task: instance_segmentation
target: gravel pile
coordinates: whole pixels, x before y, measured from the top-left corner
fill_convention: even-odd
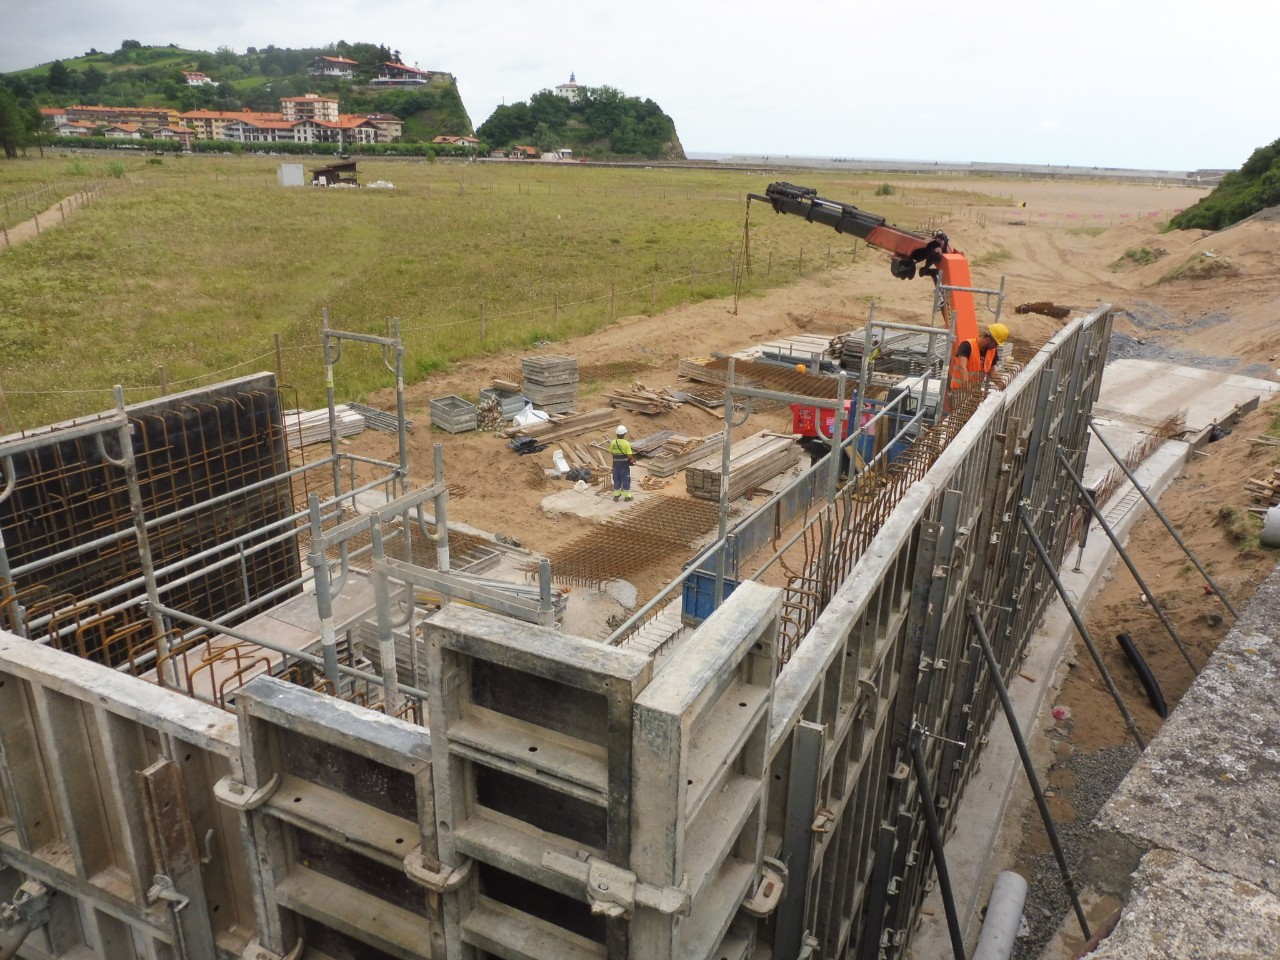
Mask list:
[[[1057,822],[1056,827],[1078,890],[1090,885],[1090,877],[1108,866],[1105,850],[1097,850],[1098,833],[1092,826],[1092,821],[1140,756],[1135,744],[1127,743],[1104,748],[1093,754],[1074,753],[1064,766],[1075,776],[1075,787],[1069,791],[1059,791],[1058,796],[1072,805],[1077,814],[1075,819],[1067,823]],[[1056,860],[1051,851],[1019,864],[1020,871],[1029,874],[1029,887],[1024,907],[1024,917],[1029,933],[1017,940],[1011,960],[1037,960],[1065,918],[1074,912],[1066,892]],[[1029,814],[1038,825],[1038,815],[1033,802]],[[1115,864],[1119,868],[1127,872],[1127,865]]]

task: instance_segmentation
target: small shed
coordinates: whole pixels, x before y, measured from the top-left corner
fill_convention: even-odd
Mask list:
[[[318,185],[329,186],[340,184],[358,185],[356,161],[346,161],[317,168],[312,171],[312,183]]]

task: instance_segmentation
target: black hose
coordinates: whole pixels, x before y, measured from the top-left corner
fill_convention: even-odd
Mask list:
[[[920,805],[925,818],[927,835],[934,857],[934,863],[944,908],[954,960],[965,960],[965,951],[944,852],[944,846],[921,740],[921,733],[917,731],[911,736],[910,747]]]
[[[1137,674],[1152,707],[1163,720],[1168,718],[1168,709],[1157,680],[1140,652],[1127,632],[1121,632],[1116,638],[1127,658]]]

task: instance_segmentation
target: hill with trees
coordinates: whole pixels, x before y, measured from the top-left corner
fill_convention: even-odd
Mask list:
[[[80,56],[0,76],[0,90],[7,90],[25,117],[42,107],[63,107],[74,104],[110,106],[168,107],[182,111],[201,109],[232,111],[244,109],[263,112],[279,111],[281,98],[316,93],[337,98],[342,113],[392,113],[405,121],[402,140],[428,142],[437,135],[472,135],[473,127],[451,73],[433,72],[430,83],[407,88],[379,89],[369,84],[381,62],[401,63],[401,52],[380,44],[339,42],[322,48],[249,47],[242,55],[225,46],[211,52],[168,46],[146,46],[135,40],[126,40],[111,54],[92,49]],[[308,76],[308,65],[318,56],[339,56],[357,63],[354,80]],[[212,85],[188,86],[183,71],[203,73],[213,81]]]
[[[476,136],[496,149],[509,149],[517,145],[533,146],[546,152],[568,147],[579,157],[684,160],[685,156],[672,119],[652,100],[629,96],[610,86],[591,87],[577,87],[576,101],[547,90],[535,93],[529,101],[500,106],[478,129]]]
[[[1257,148],[1239,170],[1225,174],[1220,184],[1207,196],[1171,219],[1170,224],[1173,228],[1221,230],[1269,207],[1280,205],[1280,139],[1267,146]]]

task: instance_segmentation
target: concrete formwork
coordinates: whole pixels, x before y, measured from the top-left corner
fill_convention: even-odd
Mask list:
[[[748,580],[661,659],[454,603],[409,630],[424,676],[420,690],[384,674],[388,698],[415,701],[407,722],[267,676],[254,677],[233,693],[234,714],[9,634],[0,638],[0,866],[0,895],[31,878],[58,892],[49,920],[22,948],[29,957],[306,957],[587,958],[900,957],[934,870],[922,804],[932,803],[946,832],[997,704],[970,631],[970,610],[980,615],[1008,677],[1052,593],[1030,535],[1059,562],[1075,497],[1052,451],[1061,447],[1079,471],[1111,324],[1106,308],[1067,326],[1001,393],[990,395],[893,489],[892,502],[864,497],[857,486],[810,512],[820,537],[798,578],[822,586],[804,601]],[[396,597],[416,584],[417,569],[382,557],[377,528],[372,571],[384,664],[395,664]],[[330,576],[322,554],[369,521],[341,521],[313,534],[316,576]],[[912,772],[912,748],[923,751],[925,784]],[[327,613],[326,648],[341,642]],[[337,691],[357,670],[344,664]]]

